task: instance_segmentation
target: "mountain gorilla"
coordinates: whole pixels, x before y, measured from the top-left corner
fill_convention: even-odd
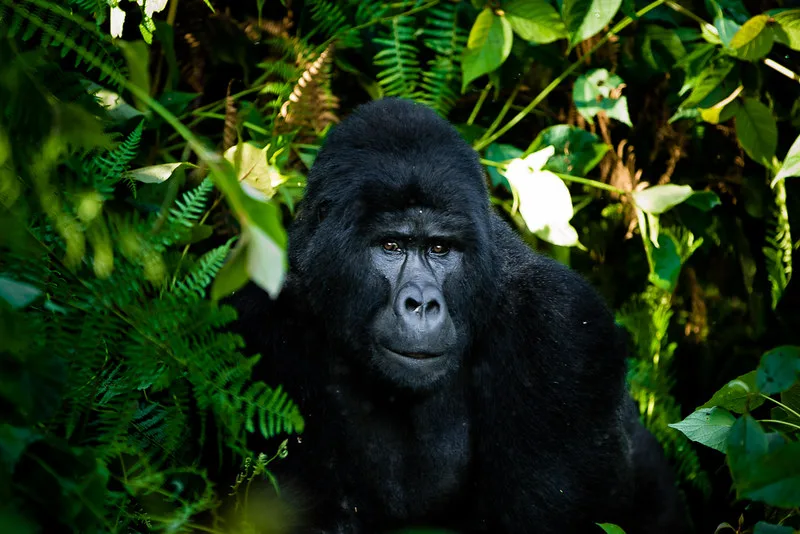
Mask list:
[[[290,440],[288,459],[272,465],[284,495],[302,495],[303,532],[378,533],[410,526],[442,527],[460,532],[568,534],[600,531],[594,522],[615,522],[631,533],[685,533],[684,511],[658,444],[641,425],[625,385],[625,351],[611,314],[598,295],[583,279],[565,267],[530,250],[490,208],[485,177],[476,153],[446,121],[424,106],[398,99],[386,99],[363,105],[330,134],[309,175],[307,190],[289,236],[290,270],[284,290],[276,302],[251,285],[233,298],[240,313],[239,327],[251,348],[263,354],[260,378],[283,385],[304,412],[307,428],[301,440]]]

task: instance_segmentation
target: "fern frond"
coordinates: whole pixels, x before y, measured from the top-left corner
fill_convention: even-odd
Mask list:
[[[209,194],[214,189],[213,182],[207,177],[195,188],[184,193],[180,199],[176,201],[175,207],[170,209],[169,214],[162,229],[153,236],[151,241],[159,252],[163,251],[166,247],[185,240],[197,220],[202,217]]]
[[[24,41],[29,41],[36,35],[40,35],[40,44],[43,48],[58,47],[62,58],[71,53],[75,54],[75,67],[85,65],[88,69],[97,73],[100,81],[108,80],[117,87],[121,86],[125,74],[122,63],[112,52],[114,48],[109,37],[98,30],[97,26],[86,21],[78,15],[72,13],[56,3],[43,0],[0,0],[0,37],[18,37]]]
[[[145,121],[141,121],[120,145],[105,154],[94,157],[86,167],[86,176],[101,194],[109,196],[113,193],[113,186],[123,178],[126,170],[137,155]],[[135,187],[134,181],[128,179],[130,186]]]
[[[311,17],[316,23],[315,29],[321,32],[328,38],[334,38],[338,41],[337,45],[341,47],[357,47],[361,46],[361,42],[356,32],[352,31],[353,27],[339,4],[326,0],[314,0],[310,2]]]
[[[189,301],[201,299],[205,296],[205,290],[211,283],[223,264],[230,250],[232,244],[235,238],[231,238],[227,243],[208,252],[202,256],[192,270],[186,275],[184,279],[176,284],[173,292],[178,299],[185,299]]]
[[[428,15],[423,33],[423,41],[426,47],[433,51],[435,55],[427,64],[427,68],[422,74],[421,87],[417,99],[431,107],[445,117],[458,98],[458,89],[460,74],[460,58],[468,38],[467,32],[458,25],[458,4],[448,3],[431,10]]]
[[[421,70],[419,65],[418,56],[419,51],[415,45],[416,35],[413,18],[409,16],[400,16],[392,18],[389,37],[375,38],[374,43],[384,48],[374,56],[373,64],[384,68],[377,75],[378,82],[387,96],[396,96],[408,98],[414,98]]]
[[[775,205],[772,215],[772,220],[765,240],[767,245],[762,249],[766,260],[767,273],[771,288],[772,306],[773,311],[777,306],[791,278],[793,269],[792,262],[792,240],[787,203],[785,183],[782,179],[774,185],[775,197]]]

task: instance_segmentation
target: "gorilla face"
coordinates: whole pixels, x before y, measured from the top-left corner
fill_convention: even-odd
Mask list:
[[[289,236],[291,269],[299,291],[329,336],[333,336],[351,361],[362,365],[398,386],[421,390],[431,387],[453,373],[487,317],[494,294],[494,253],[489,237],[489,204],[483,171],[476,154],[449,123],[424,106],[397,99],[384,99],[361,107],[330,134],[310,171],[305,195]]]
[[[412,208],[396,214],[384,216],[376,227],[381,233],[369,249],[371,266],[388,284],[388,298],[371,323],[370,336],[373,342],[370,348],[373,365],[394,382],[412,384],[419,387],[435,383],[458,365],[468,334],[463,324],[457,327],[449,308],[446,285],[452,287],[452,281],[463,278],[463,247],[456,233],[445,225],[435,211],[425,208]]]

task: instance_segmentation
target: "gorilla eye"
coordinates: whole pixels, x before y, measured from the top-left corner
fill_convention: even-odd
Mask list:
[[[391,241],[387,241],[383,242],[382,246],[385,251],[392,252],[396,252],[400,251],[400,248],[397,242]]]
[[[438,243],[433,245],[429,248],[430,252],[430,253],[440,255],[446,254],[450,250],[448,246],[444,244]]]

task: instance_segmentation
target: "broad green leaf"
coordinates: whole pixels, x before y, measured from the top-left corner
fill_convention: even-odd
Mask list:
[[[646,213],[655,214],[660,214],[665,212],[688,199],[693,193],[692,188],[687,185],[664,184],[655,186],[639,191],[632,192],[631,195],[636,205]]]
[[[621,6],[622,0],[564,0],[562,6],[562,15],[569,33],[571,47],[597,34],[611,21]]]
[[[756,371],[751,371],[729,382],[715,393],[710,400],[698,408],[710,408],[716,406],[741,414],[756,409],[766,401],[759,393],[756,383]]]
[[[269,164],[267,160],[267,154],[269,147],[260,148],[249,142],[244,142],[227,149],[224,155],[225,159],[232,163],[236,171],[236,175],[242,186],[252,196],[261,200],[268,200],[273,196],[277,187],[288,179],[274,166]]]
[[[777,25],[774,31],[776,39],[783,44],[795,50],[800,50],[800,9],[789,9],[775,14],[773,17]]]
[[[514,31],[525,40],[539,44],[549,43],[567,36],[566,28],[558,12],[547,0],[512,0],[503,6],[504,13]]]
[[[730,96],[708,108],[697,108],[703,121],[713,124],[718,124],[726,122],[735,116],[741,106],[738,100],[726,101],[731,97]]]
[[[43,436],[32,428],[17,427],[3,422],[0,426],[0,467],[2,471],[13,473],[15,466],[29,445],[40,440]]]
[[[250,278],[247,271],[248,242],[241,236],[239,240],[213,281],[211,289],[211,299],[216,301],[221,299],[244,287]]]
[[[547,160],[554,152],[553,147],[548,147],[522,159],[518,158],[509,163],[504,174],[519,200],[519,212],[531,232],[550,243],[561,246],[574,246],[578,244],[577,231],[568,223],[573,215],[571,196],[567,187],[561,179],[550,171],[541,170]]]
[[[756,384],[760,391],[768,395],[788,390],[797,380],[800,372],[800,346],[785,345],[772,349],[763,355],[757,371]]]
[[[654,269],[649,278],[652,283],[658,287],[670,293],[675,289],[681,269],[682,264],[681,257],[674,239],[670,236],[662,234],[658,236],[658,246],[652,250],[652,257],[654,265]]]
[[[795,529],[791,527],[776,525],[767,523],[763,521],[759,521],[754,528],[753,534],[795,534]]]
[[[186,162],[178,162],[176,163],[167,163],[149,166],[131,170],[126,173],[124,177],[145,183],[162,183],[169,179],[177,169],[184,165],[192,165]]]
[[[4,300],[10,305],[12,309],[20,309],[26,307],[39,297],[42,293],[39,289],[29,284],[20,282],[0,275],[0,299]]]
[[[730,47],[733,38],[740,28],[741,26],[731,19],[724,16],[719,16],[714,18],[714,25],[718,32],[719,41],[726,47]]]
[[[682,108],[696,107],[702,103],[704,99],[717,89],[734,67],[734,62],[726,58],[720,58],[704,69],[693,84],[692,91],[689,96],[681,105]]]
[[[507,162],[523,155],[523,151],[511,145],[505,144],[493,143],[487,147],[485,154],[486,159],[496,162],[501,163]],[[506,188],[510,191],[511,187],[507,180],[499,171],[495,166],[486,166],[487,170],[493,186],[498,187],[502,186]]]
[[[768,107],[757,100],[747,97],[736,115],[735,126],[737,137],[744,150],[751,159],[769,168],[776,151],[778,135],[776,121]]]
[[[621,87],[624,83],[620,76],[610,74],[606,69],[595,69],[579,77],[573,87],[573,100],[578,111],[585,119],[591,123],[593,118],[599,112],[604,110],[609,117],[631,126],[631,122],[629,117],[626,97],[620,95]]]
[[[773,181],[773,182],[790,177],[795,177],[800,176],[800,136],[798,136],[788,151],[786,156]]]
[[[778,433],[764,433],[760,424],[748,415],[743,415],[732,427],[728,442],[727,458],[738,497],[762,502],[772,506],[787,508],[800,507],[800,442],[794,441],[788,442]]]
[[[625,534],[625,531],[617,525],[609,523],[596,524],[603,529],[606,534]]]
[[[770,19],[769,15],[761,14],[748,20],[736,33],[733,37],[730,43],[730,47],[735,49],[739,58],[750,61],[756,61],[767,55],[771,50],[774,40],[774,35],[772,29],[768,24]]]
[[[478,16],[471,30],[466,48],[464,50],[462,60],[462,70],[463,74],[462,91],[475,79],[496,69],[504,62],[510,53],[513,40],[513,32],[510,22],[504,17],[497,16],[488,6]]]
[[[694,191],[690,197],[685,202],[685,204],[690,205],[705,212],[709,211],[715,207],[721,205],[721,202],[718,195],[711,191]]]
[[[718,407],[699,409],[680,422],[667,425],[682,432],[687,438],[719,451],[725,453],[729,433],[732,426],[737,419],[727,411]]]
[[[580,176],[585,176],[599,163],[610,148],[607,144],[601,141],[599,137],[581,128],[564,124],[547,127],[539,133],[528,150],[530,152],[537,151],[548,146],[553,146],[555,151],[554,155],[548,159],[543,169],[558,173]]]

